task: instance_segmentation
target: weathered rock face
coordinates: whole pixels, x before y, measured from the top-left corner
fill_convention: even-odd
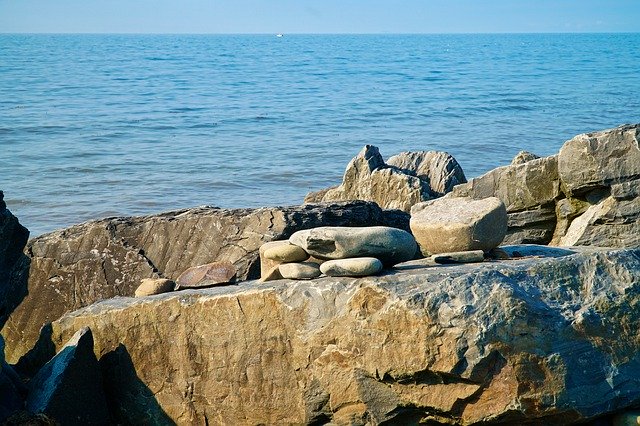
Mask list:
[[[454,157],[445,152],[433,151],[420,151],[418,152],[403,152],[391,157],[386,161],[387,165],[395,167],[410,175],[418,177],[423,180],[428,182],[431,193],[435,196],[442,196],[452,191],[454,186],[467,182],[465,175],[461,167]]]
[[[60,425],[106,425],[111,424],[104,391],[100,368],[93,350],[93,340],[91,332],[88,328],[81,328],[61,349],[52,360],[45,364],[29,383],[29,393],[26,403],[27,410],[33,413],[44,413],[51,418],[56,420]]]
[[[42,236],[30,241],[27,248],[28,257],[16,275],[29,276],[28,295],[12,313],[2,331],[7,343],[6,355],[9,362],[14,363],[31,348],[38,335],[41,326],[56,319],[65,313],[104,299],[120,295],[133,296],[142,278],[166,278],[174,280],[188,268],[218,261],[230,261],[237,269],[237,276],[239,280],[259,277],[258,249],[264,243],[271,240],[286,239],[297,230],[329,225],[334,226],[357,226],[384,225],[390,222],[395,226],[404,225],[408,230],[408,215],[399,211],[385,212],[373,203],[355,202],[280,208],[241,209],[233,210],[205,207],[134,218],[115,218],[89,222]]]
[[[508,215],[508,231],[504,243],[533,243],[546,244],[551,241],[556,226],[555,205],[555,199],[561,198],[560,183],[557,164],[557,156],[551,156],[531,160],[517,164],[497,168],[462,185],[455,187],[451,195],[457,197],[470,197],[476,199],[492,197],[497,197],[502,200],[506,207]]]
[[[597,132],[581,134],[566,142],[561,149],[558,158],[558,168],[564,192],[569,196],[586,192],[601,187],[610,187],[611,185],[640,178],[640,124],[626,125],[615,128]]]
[[[21,301],[27,293],[26,275],[29,267],[29,260],[23,253],[23,249],[27,243],[29,232],[6,207],[3,191],[0,191],[0,329],[5,323],[9,315]]]
[[[81,327],[90,326],[94,333],[96,353],[101,362],[111,403],[120,424],[139,424],[143,419],[159,425],[171,420],[177,423],[276,424],[297,423],[375,424],[387,421],[404,425],[429,420],[466,425],[483,422],[564,424],[631,407],[640,402],[640,323],[636,307],[640,302],[640,250],[601,251],[574,254],[570,251],[537,246],[529,259],[529,247],[504,248],[520,260],[423,268],[418,260],[397,267],[396,271],[376,278],[323,278],[310,281],[281,281],[269,286],[247,283],[237,286],[167,294],[145,299],[115,298],[66,315],[52,325],[52,339],[57,349]]]
[[[410,153],[405,152],[392,157],[385,163],[376,146],[367,145],[347,166],[341,185],[308,194],[304,202],[312,202],[346,200],[363,200],[374,201],[384,209],[398,209],[408,212],[413,204],[444,195],[456,185],[467,181],[461,167],[452,156],[444,152],[426,151]]]

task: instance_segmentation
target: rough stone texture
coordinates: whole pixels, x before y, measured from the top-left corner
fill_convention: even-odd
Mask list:
[[[104,375],[120,424],[139,424],[143,419],[159,425],[166,417],[179,424],[283,424],[292,423],[413,424],[427,419],[449,423],[564,424],[635,406],[640,402],[640,323],[636,307],[640,302],[640,250],[594,251],[567,255],[571,250],[523,246],[504,250],[520,259],[488,263],[422,267],[412,262],[382,276],[367,278],[322,278],[311,281],[281,281],[269,286],[246,283],[237,286],[166,294],[146,299],[114,298],[69,314],[52,324],[52,342],[57,348],[82,326],[90,326],[96,339],[95,350],[105,368]]]
[[[183,272],[176,280],[176,290],[190,288],[199,288],[235,282],[237,272],[236,268],[231,262],[225,261],[221,261],[192,267]]]
[[[573,220],[564,234],[556,242],[559,246],[580,245],[620,247],[640,247],[640,197],[619,200],[612,197],[608,197],[597,204],[590,206],[578,217]]]
[[[372,257],[361,257],[357,258],[348,258],[344,259],[330,260],[319,266],[322,273],[328,276],[339,277],[363,277],[377,274],[383,269],[383,265],[381,261]]]
[[[490,250],[498,246],[505,237],[507,229],[507,214],[504,205],[500,199],[493,197],[476,200],[466,197],[458,198],[443,198],[418,204],[412,208],[410,225],[414,236],[419,245],[423,255],[428,256],[432,254],[476,250]]]
[[[20,299],[26,296],[20,305],[13,312],[2,330],[7,342],[7,361],[14,363],[31,348],[38,335],[41,326],[56,319],[66,312],[118,295],[132,296],[142,278],[166,278],[175,280],[181,273],[190,267],[218,261],[230,261],[238,270],[237,279],[257,278],[259,274],[258,249],[266,241],[286,239],[297,230],[326,225],[339,226],[364,226],[391,223],[408,225],[408,215],[397,211],[383,212],[375,203],[359,202],[233,210],[205,207],[176,211],[151,216],[128,218],[114,218],[89,222],[41,236],[30,241],[23,259],[13,276],[22,277],[21,292],[10,290],[10,308],[5,308],[5,316]],[[26,232],[6,210],[0,213],[3,229],[15,229],[10,235],[21,236],[20,241],[25,241]],[[2,247],[21,247],[16,242]],[[28,294],[25,280],[28,275]]]
[[[421,151],[417,152],[403,152],[389,158],[385,164],[395,167],[407,174],[417,177],[424,181],[428,182],[431,193],[435,196],[442,196],[452,191],[454,186],[467,182],[465,175],[461,167],[454,157],[445,152],[433,151]]]
[[[22,253],[30,233],[6,207],[3,191],[0,191],[0,328],[4,325],[10,314],[20,303],[27,293],[26,274],[29,267],[29,259]]]
[[[322,227],[298,231],[290,237],[289,242],[302,248],[312,256],[322,259],[340,259],[356,257],[374,257],[380,260],[386,265],[391,265],[413,259],[417,250],[416,241],[410,233],[396,228],[376,226],[368,227]]]
[[[85,327],[78,330],[50,361],[42,367],[29,383],[29,392],[26,403],[27,410],[33,413],[44,413],[51,418],[56,420],[61,426],[82,424],[87,425],[106,425],[111,424],[102,382],[102,378],[99,365],[93,350],[93,340],[91,330]]]
[[[279,265],[278,269],[282,277],[286,279],[312,279],[322,275],[318,264],[313,262],[303,262],[301,263],[287,263]]]
[[[141,297],[164,293],[167,292],[175,290],[175,282],[171,280],[160,278],[156,279],[150,278],[146,278],[141,280],[141,285],[135,290],[134,297]]]
[[[405,173],[397,168],[386,165],[376,146],[366,145],[356,157],[351,160],[345,171],[342,184],[336,187],[309,194],[305,198],[305,202],[357,200],[364,200],[376,202],[381,207],[387,209],[398,209],[408,212],[413,204],[433,198],[428,182],[417,177]]]
[[[512,160],[511,165],[514,165],[523,164],[529,161],[534,160],[539,158],[541,157],[537,155],[527,151],[520,151]]]
[[[456,186],[450,195],[454,197],[470,197],[476,199],[481,199],[489,197],[499,197],[505,205],[509,216],[509,225],[505,242],[512,243],[535,243],[546,244],[551,241],[556,226],[555,209],[555,200],[563,197],[560,188],[560,182],[558,173],[557,156],[550,156],[508,166],[499,167],[471,180],[465,184]]]
[[[582,193],[598,187],[607,187],[617,183],[628,181],[640,178],[640,124],[626,125],[606,130],[578,135],[564,144],[560,150],[558,158],[558,169],[564,192],[569,196]]]

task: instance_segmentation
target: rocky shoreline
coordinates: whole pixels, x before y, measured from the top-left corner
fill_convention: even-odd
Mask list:
[[[203,207],[143,217],[102,219],[27,240],[28,232],[0,202],[0,323],[4,344],[0,353],[0,419],[20,425],[19,419],[70,424],[232,424],[570,424],[587,421],[624,422],[640,404],[640,324],[635,308],[640,301],[640,125],[630,125],[578,136],[565,143],[558,155],[542,158],[523,153],[510,164],[467,182],[460,166],[447,153],[403,153],[384,161],[375,147],[367,146],[349,163],[341,185],[308,195],[303,206],[231,210]],[[331,257],[327,250],[342,247],[346,229],[356,229],[356,249]],[[381,241],[375,228],[410,236]],[[156,290],[139,291],[142,280],[162,280]],[[407,253],[388,261],[388,255],[404,248]],[[189,280],[202,282],[206,288],[194,288]],[[354,265],[368,273],[355,277]]]

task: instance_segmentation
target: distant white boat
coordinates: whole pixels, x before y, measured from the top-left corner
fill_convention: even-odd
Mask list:
[[[283,34],[279,33],[275,35],[277,36],[275,37],[283,37]]]

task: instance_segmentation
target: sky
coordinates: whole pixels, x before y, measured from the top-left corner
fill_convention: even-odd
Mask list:
[[[0,0],[0,33],[26,32],[31,33],[365,33],[500,33],[523,32],[640,32],[640,0],[302,0]]]

